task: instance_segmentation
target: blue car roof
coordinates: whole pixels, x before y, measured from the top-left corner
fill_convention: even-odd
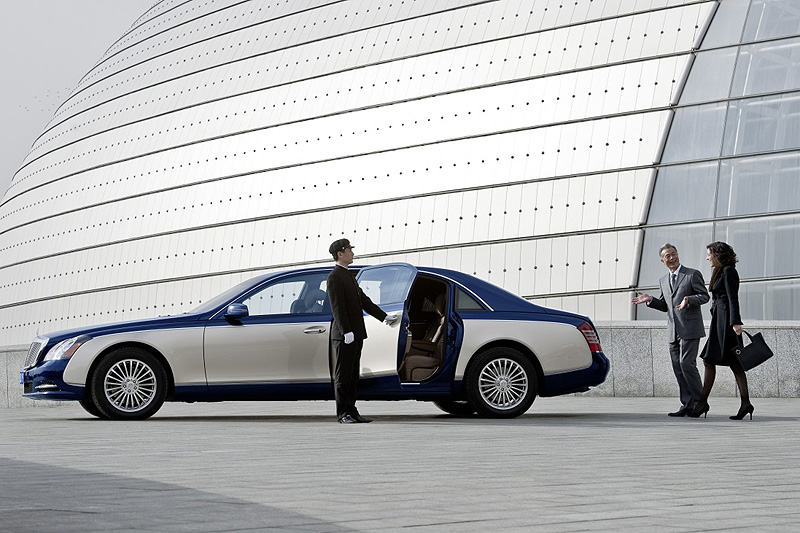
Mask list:
[[[546,313],[555,312],[553,310],[537,305],[515,294],[474,276],[458,271],[433,267],[417,267],[418,271],[425,273],[432,273],[450,279],[474,292],[478,296],[495,311],[502,312],[524,312],[529,313],[533,312]]]

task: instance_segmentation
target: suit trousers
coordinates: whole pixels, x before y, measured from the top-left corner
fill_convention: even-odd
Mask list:
[[[694,408],[700,400],[702,392],[702,384],[699,372],[696,365],[696,361],[700,339],[678,339],[668,344],[671,357],[673,370],[679,385],[681,404],[687,408]]]
[[[357,398],[357,385],[360,373],[360,362],[363,340],[356,340],[349,344],[345,344],[343,340],[331,340],[332,352],[334,359],[334,390],[336,403],[337,419],[347,415],[356,416],[358,412],[355,405]]]

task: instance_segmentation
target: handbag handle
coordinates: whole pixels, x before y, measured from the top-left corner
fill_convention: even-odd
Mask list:
[[[737,342],[736,347],[732,349],[738,358],[744,348],[743,335],[736,335]],[[747,336],[751,343],[753,338],[751,334],[744,330],[741,331]]]

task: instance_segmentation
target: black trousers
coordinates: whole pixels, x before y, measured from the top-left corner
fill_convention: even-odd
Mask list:
[[[331,340],[332,352],[334,359],[334,387],[337,415],[337,419],[347,415],[355,416],[358,412],[355,405],[357,397],[357,387],[360,371],[360,362],[363,340],[356,340],[349,344],[345,344],[343,340]]]

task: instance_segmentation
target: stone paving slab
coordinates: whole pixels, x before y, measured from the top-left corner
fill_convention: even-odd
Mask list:
[[[726,417],[739,407],[736,398],[712,398],[708,419],[671,419],[664,414],[678,406],[674,399],[574,396],[538,399],[527,415],[510,421],[446,416],[430,404],[414,402],[360,402],[361,412],[376,419],[373,424],[341,425],[334,422],[332,402],[168,404],[150,421],[112,422],[91,418],[75,403],[52,409],[27,408],[0,410],[0,531],[162,531],[167,532],[284,531],[335,532],[366,531],[798,531],[800,523],[800,399],[757,399],[754,420],[732,421]]]

